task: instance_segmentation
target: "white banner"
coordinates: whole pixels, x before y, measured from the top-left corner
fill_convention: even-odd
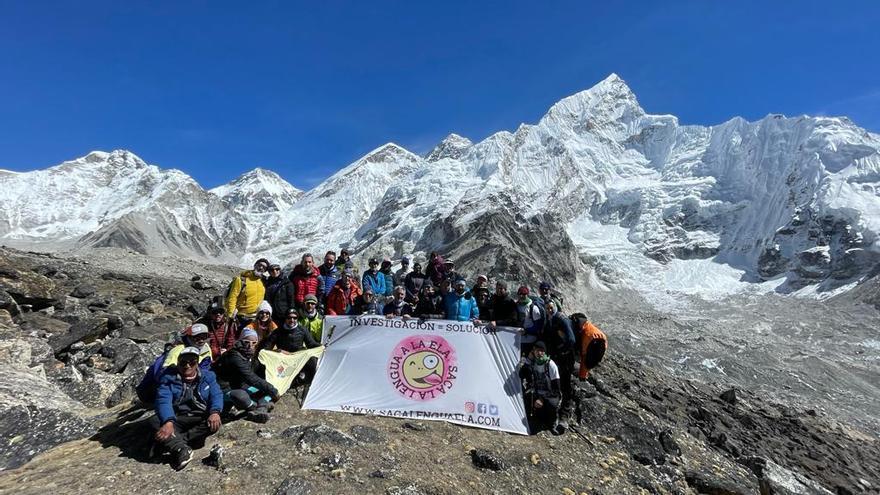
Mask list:
[[[389,319],[379,316],[329,316],[325,318],[322,340],[326,347],[303,408],[395,417],[416,420],[440,420],[476,427],[528,434],[528,427],[520,382],[516,370],[520,354],[519,335],[515,329],[500,328],[494,333],[471,323],[441,320]]]

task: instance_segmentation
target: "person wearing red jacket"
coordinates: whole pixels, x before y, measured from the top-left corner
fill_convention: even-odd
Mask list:
[[[344,272],[342,276],[335,285],[328,296],[325,311],[325,315],[347,315],[354,304],[357,297],[361,295],[361,291],[357,284],[353,283],[352,279],[348,272]]]
[[[320,285],[319,273],[314,264],[313,258],[311,254],[307,253],[302,256],[301,264],[295,267],[290,277],[295,287],[295,295],[294,297],[296,305],[302,309],[304,300],[307,295],[317,295]]]
[[[222,354],[229,350],[234,346],[237,336],[238,329],[234,318],[226,318],[225,309],[220,305],[215,303],[211,305],[206,316],[197,321],[196,323],[202,323],[208,328],[209,336],[208,342],[211,349],[212,358],[212,362],[216,362]]]

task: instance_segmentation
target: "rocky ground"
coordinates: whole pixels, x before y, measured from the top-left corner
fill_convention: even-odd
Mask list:
[[[876,310],[852,301],[828,303],[742,300],[695,307],[690,314],[662,315],[639,304],[636,297],[593,294],[586,303],[591,317],[610,334],[612,352],[588,383],[579,383],[572,431],[558,437],[543,433],[526,437],[435,422],[415,423],[383,418],[300,410],[294,393],[284,397],[267,425],[232,419],[198,453],[188,470],[175,474],[163,459],[147,459],[147,431],[140,420],[152,414],[132,405],[132,389],[168,332],[181,329],[232,276],[233,269],[176,260],[148,258],[121,250],[102,250],[79,256],[38,254],[4,249],[0,251],[0,468],[0,492],[46,493],[129,493],[133,487],[149,493],[187,493],[215,485],[220,493],[397,493],[401,494],[492,493],[880,493],[880,445],[877,438],[877,353],[869,350]],[[214,463],[209,453],[215,443],[223,449]]]

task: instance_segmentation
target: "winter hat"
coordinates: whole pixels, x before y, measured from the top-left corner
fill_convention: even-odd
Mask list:
[[[407,256],[403,256],[401,260],[401,264],[404,265],[409,265],[410,261],[410,260]]]
[[[482,274],[477,276],[477,280],[478,282],[481,278],[482,279],[488,282],[488,277],[486,275],[482,275]]]
[[[225,313],[225,310],[220,304],[216,303],[212,303],[210,307],[209,308],[209,313],[212,314],[221,314]]]
[[[183,355],[188,355],[190,354],[194,355],[199,356],[201,352],[199,348],[192,346],[188,346],[190,347],[186,347],[179,353],[178,358],[178,362]]]
[[[208,334],[208,329],[206,325],[198,323],[192,325],[186,333],[190,336],[194,336],[204,334]]]
[[[298,313],[296,309],[292,308],[288,310],[286,314],[287,317],[294,316],[294,318],[298,317]]]
[[[526,286],[520,286],[517,291],[517,294],[520,295],[529,295],[530,292],[528,287]]]
[[[304,303],[308,303],[311,302],[317,304],[318,301],[316,296],[313,294],[308,294],[310,295],[306,295],[304,299]]]
[[[392,262],[387,258],[385,258],[382,262],[381,266],[383,267],[381,268],[387,268],[392,266]]]
[[[454,283],[455,286],[462,286],[462,287],[466,286],[466,282],[464,279],[458,278],[460,279],[456,279]]]
[[[258,341],[259,337],[255,330],[251,328],[245,328],[242,332],[241,336],[240,336],[239,340],[251,340]]]
[[[272,308],[270,304],[266,301],[264,300],[259,304],[258,308],[258,312],[264,311],[269,313],[270,317],[272,313]]]
[[[552,286],[549,282],[545,281],[542,281],[539,286],[540,289],[548,289],[548,290],[552,288]]]
[[[547,348],[546,344],[542,341],[536,341],[533,347],[536,349],[540,349],[545,351],[546,353]]]

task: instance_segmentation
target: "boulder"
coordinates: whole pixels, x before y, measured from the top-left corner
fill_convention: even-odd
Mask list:
[[[740,458],[740,462],[750,468],[758,478],[762,494],[785,495],[833,495],[833,492],[827,489],[803,475],[797,472],[789,470],[768,459],[757,457]]]
[[[27,313],[22,315],[19,325],[24,332],[43,337],[52,337],[67,334],[71,326],[68,322],[39,313]]]
[[[67,349],[74,343],[78,341],[82,341],[87,343],[92,342],[107,335],[109,331],[107,318],[81,318],[75,317],[68,331],[62,334],[54,335],[49,339],[49,345],[52,347],[56,354]]]
[[[14,468],[22,465],[38,454],[62,443],[90,436],[96,431],[93,425],[81,415],[83,405],[70,398],[43,377],[28,370],[3,363],[0,367],[0,376],[4,377],[0,382],[0,470]]]
[[[505,462],[497,455],[489,451],[482,449],[472,449],[470,452],[472,462],[474,466],[480,469],[485,469],[493,471],[500,471],[506,468]]]
[[[126,381],[125,375],[108,373],[95,368],[91,368],[80,364],[78,368],[67,366],[47,373],[49,379],[57,383],[61,390],[70,397],[87,406],[97,408],[106,408],[108,399],[114,396],[125,396],[125,393],[118,390]]]
[[[24,304],[30,305],[34,311],[55,305],[58,301],[55,291],[55,283],[46,277],[33,272],[8,269],[0,277],[0,288],[9,294],[19,305]]]
[[[15,300],[9,293],[4,290],[0,290],[0,309],[8,311],[11,316],[15,317],[21,314],[21,310],[18,304]]]
[[[292,477],[283,481],[276,489],[274,493],[276,495],[309,495],[316,492],[315,488],[310,482],[298,477]]]
[[[161,314],[164,309],[164,305],[159,301],[155,299],[147,299],[136,304],[136,307],[139,311],[151,314]]]
[[[191,323],[187,320],[173,317],[164,316],[151,319],[147,325],[127,326],[122,329],[121,336],[140,343],[145,342],[163,341],[167,340],[170,334],[179,332]]]
[[[131,362],[133,369],[139,373],[143,370],[138,369],[143,365],[149,366],[150,358],[134,341],[124,338],[113,338],[104,342],[100,352],[105,357],[113,360],[113,366],[109,371],[115,373],[123,372]]]
[[[90,297],[96,293],[95,287],[89,284],[79,284],[70,294],[70,296],[80,299]]]

